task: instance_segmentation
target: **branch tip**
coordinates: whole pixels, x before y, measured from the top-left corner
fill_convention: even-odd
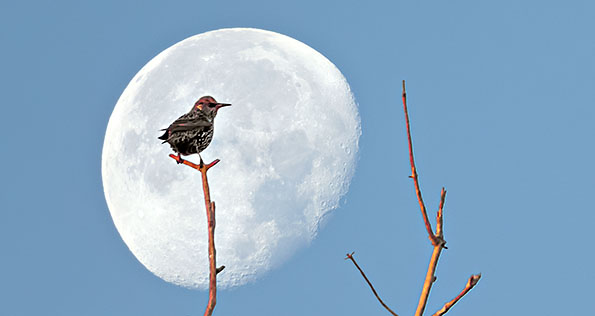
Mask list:
[[[221,161],[218,159],[216,159],[210,163],[206,165],[207,170],[214,166]]]
[[[402,83],[402,92],[404,98],[406,95],[405,80],[403,80]]]
[[[405,119],[409,152],[410,163],[411,169],[411,174],[410,178],[413,178],[414,182],[414,186],[416,194],[426,229],[431,242],[434,246],[438,243],[437,239],[432,229],[427,213],[425,204],[423,200],[422,194],[418,178],[418,174],[415,165],[414,154],[411,134],[411,130],[408,112],[405,89],[405,82],[403,79],[403,94],[402,99]]]
[[[375,289],[363,271],[359,266],[353,256],[354,252],[350,253],[352,254],[347,254],[347,258],[344,259],[350,259],[363,277],[371,289],[373,293],[383,307],[388,311],[394,316],[398,316],[395,312],[390,309],[382,300],[379,296]]]
[[[453,299],[445,304],[440,310],[433,314],[433,316],[441,316],[443,315],[453,306],[465,295],[476,285],[481,277],[481,273],[476,275],[471,275],[464,289]]]
[[[473,287],[474,286],[478,283],[481,277],[481,272],[480,274],[474,275],[473,275],[469,278],[468,285],[469,286]]]

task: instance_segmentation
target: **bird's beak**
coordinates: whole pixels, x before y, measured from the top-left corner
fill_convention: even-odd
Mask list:
[[[216,107],[216,111],[217,110],[220,108],[228,106],[231,106],[231,104],[221,103],[217,103]]]

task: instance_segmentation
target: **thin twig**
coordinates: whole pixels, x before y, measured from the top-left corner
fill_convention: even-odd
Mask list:
[[[181,163],[179,157],[176,155],[170,154],[169,156],[177,162],[183,164],[184,164],[197,170],[202,173],[201,168],[203,168],[204,167],[206,169],[205,172],[215,165],[220,161],[219,159],[215,159],[214,161],[209,164],[205,165],[203,163],[197,165],[185,159],[181,159]],[[202,167],[201,166],[201,164],[204,166]]]
[[[410,177],[414,180],[414,184],[418,200],[426,228],[429,238],[434,246],[438,245],[440,243],[438,239],[434,234],[428,217],[425,204],[423,200],[421,189],[420,189],[418,177],[415,165],[410,127],[406,98],[405,82],[403,79],[403,88],[402,97],[404,109],[408,141],[409,149],[409,154],[411,169],[412,173]]]
[[[387,306],[386,306],[374,288],[374,287],[364,272],[355,261],[355,259],[353,256],[353,255],[356,252],[348,253],[346,258],[345,259],[345,260],[350,259],[362,275],[372,290],[372,291],[382,306],[388,311],[395,316],[398,316],[397,313],[393,312],[394,311]]]
[[[181,160],[177,155],[170,154],[168,155],[179,163],[182,163],[195,169],[201,173],[205,204],[208,226],[208,242],[209,244],[208,249],[210,269],[209,284],[209,300],[205,311],[204,316],[211,316],[216,304],[216,295],[217,291],[216,286],[216,275],[223,270],[224,266],[217,268],[216,265],[216,252],[214,239],[215,223],[215,202],[210,200],[210,193],[207,176],[207,171],[220,161],[217,159],[210,163],[205,165],[201,159],[199,166],[187,160]]]
[[[350,259],[354,264],[370,287],[373,293],[376,297],[382,306],[394,316],[398,316],[395,312],[390,309],[382,300],[377,293],[375,289],[363,271],[359,266],[355,260],[353,256],[354,252],[350,253],[352,254],[347,254],[345,259]]]
[[[445,304],[442,309],[441,309],[432,315],[435,316],[442,316],[466,294],[476,285],[481,277],[481,273],[476,275],[472,275],[469,279],[465,287],[461,292],[459,295],[458,295],[453,299]]]
[[[437,214],[437,222],[436,235],[439,239],[443,239],[443,218],[442,214],[444,206],[446,194],[446,191],[444,187],[443,187],[441,191],[441,194],[439,208]],[[448,248],[443,245],[446,250]]]

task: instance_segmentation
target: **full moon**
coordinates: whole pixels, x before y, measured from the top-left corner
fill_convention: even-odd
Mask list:
[[[208,284],[208,235],[200,173],[169,158],[171,148],[159,140],[160,130],[188,111],[200,96],[211,95],[219,102],[232,103],[231,107],[222,108],[217,115],[213,142],[201,155],[207,163],[218,158],[222,161],[209,171],[211,198],[217,203],[215,240],[218,264],[227,266],[218,276],[218,286],[225,288],[238,286],[254,280],[281,264],[316,237],[319,227],[330,211],[338,207],[341,197],[346,193],[354,171],[361,131],[358,110],[347,81],[333,63],[306,44],[281,34],[257,29],[235,28],[217,30],[190,37],[168,48],[149,61],[132,79],[120,97],[109,120],[102,153],[102,175],[105,197],[116,228],[129,249],[146,268],[165,281],[191,288],[206,288]],[[197,163],[198,155],[184,157]]]

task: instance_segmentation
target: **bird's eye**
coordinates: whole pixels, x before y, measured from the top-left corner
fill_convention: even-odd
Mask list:
[[[208,106],[210,107],[214,107],[217,105],[214,103],[209,103]]]

